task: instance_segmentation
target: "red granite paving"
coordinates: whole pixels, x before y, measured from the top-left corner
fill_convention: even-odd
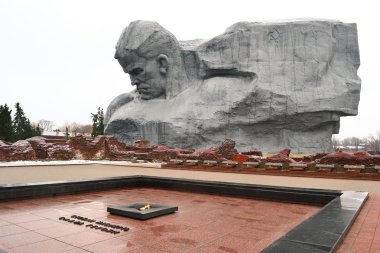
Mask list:
[[[307,205],[247,199],[214,195],[199,194],[144,188],[104,191],[37,199],[11,201],[0,203],[0,247],[10,252],[65,252],[69,253],[94,252],[129,252],[133,253],[148,252],[259,252],[292,228],[318,211],[320,207]],[[108,214],[105,209],[109,205],[125,204],[139,201],[148,201],[166,204],[178,205],[179,209],[176,213],[145,221],[141,221]],[[102,221],[130,227],[129,231],[115,235],[58,220],[62,216],[68,218],[74,214]]]
[[[380,253],[380,194],[374,194],[370,193],[368,199],[360,213],[344,239],[340,247],[337,252],[340,253]]]

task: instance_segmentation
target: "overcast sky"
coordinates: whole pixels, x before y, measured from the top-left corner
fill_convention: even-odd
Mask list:
[[[6,103],[12,107],[18,100],[31,121],[36,122],[41,119],[53,120],[58,126],[68,122],[91,123],[90,112],[96,112],[98,106],[106,109],[111,100],[119,94],[132,90],[129,78],[122,70],[114,58],[114,48],[122,29],[135,19],[156,21],[171,32],[180,40],[200,38],[211,38],[221,33],[229,26],[238,21],[251,21],[302,18],[319,18],[334,19],[350,23],[357,23],[358,28],[361,63],[359,74],[362,80],[361,98],[358,116],[341,118],[340,137],[354,136],[366,136],[380,131],[380,102],[379,51],[380,37],[379,33],[380,17],[375,1],[328,0],[300,1],[291,0],[281,1],[266,0],[230,1],[163,1],[125,1],[67,0],[63,1],[53,0],[0,0],[0,104]]]

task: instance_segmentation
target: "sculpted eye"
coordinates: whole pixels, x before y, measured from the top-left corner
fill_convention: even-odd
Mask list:
[[[142,73],[143,71],[143,69],[141,68],[137,68],[133,69],[130,73],[132,75],[138,75]]]

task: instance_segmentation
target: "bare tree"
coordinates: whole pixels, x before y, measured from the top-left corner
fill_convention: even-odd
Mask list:
[[[65,134],[67,138],[69,136],[67,135],[71,135],[69,133],[71,132],[70,125],[69,121],[67,121],[64,123],[65,124],[59,127],[60,132],[66,133]]]
[[[371,152],[369,153],[376,153],[380,154],[380,129],[375,135],[371,134],[364,138],[352,137],[346,138],[342,140],[341,144],[345,150],[352,151],[357,151],[361,149],[362,149],[366,150]]]
[[[78,135],[76,134],[79,133],[81,129],[81,125],[80,124],[76,122],[72,122],[69,126],[71,131],[73,133],[73,137],[74,136]]]
[[[354,151],[358,152],[357,151],[362,148],[362,144],[366,143],[364,137],[363,139],[353,136],[355,137],[352,137],[344,138],[341,143],[341,146],[342,144],[344,150]]]
[[[339,138],[335,136],[333,136],[332,139],[332,145],[334,150],[336,150],[340,145],[341,147],[341,142]]]
[[[92,125],[90,124],[86,124],[88,125],[81,125],[81,129],[80,131],[81,133],[86,135],[90,135],[92,131]]]
[[[350,146],[351,142],[350,143],[350,138],[344,138],[341,143],[343,144],[341,145],[345,147]]]
[[[92,126],[88,124],[86,125],[81,124],[77,122],[65,122],[65,124],[59,128],[61,131],[62,132],[66,132],[66,128],[67,128],[70,136],[75,136],[78,134],[90,135],[92,131]]]
[[[380,150],[380,134],[376,135],[378,136],[371,135],[366,138],[367,149],[371,151],[379,152]]]
[[[357,152],[359,149],[359,147],[361,143],[362,142],[360,138],[356,137],[351,137],[351,145],[353,146],[355,151]]]
[[[44,119],[40,119],[42,120],[39,120],[38,124],[40,128],[42,128],[44,132],[49,132],[53,130],[54,122],[49,120]]]

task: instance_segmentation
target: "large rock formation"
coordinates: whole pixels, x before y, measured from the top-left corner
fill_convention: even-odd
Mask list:
[[[9,161],[30,160],[35,160],[36,158],[36,153],[33,148],[31,144],[28,141],[24,140],[20,140],[12,144],[8,144],[0,140],[0,161],[4,161],[9,162]]]
[[[302,157],[290,157],[291,149],[284,149],[274,155],[267,157],[263,157],[261,151],[257,150],[252,150],[240,153],[235,148],[235,140],[227,139],[215,146],[209,147],[203,150],[185,149],[160,145],[156,146],[150,146],[146,140],[140,140],[133,146],[128,146],[111,136],[98,136],[94,139],[78,135],[63,143],[47,143],[45,138],[40,136],[18,141],[12,144],[0,140],[0,162],[4,162],[25,160],[29,161],[38,160],[69,160],[74,159],[97,160],[144,160],[171,163],[171,158],[180,163],[184,161],[193,160],[193,166],[206,160],[214,160],[220,162],[230,160],[241,163],[246,162],[258,162],[262,165],[269,162],[282,163],[286,165],[298,162],[314,166],[318,163],[327,164],[334,164],[339,166],[348,165],[364,165],[373,170],[375,165],[380,165],[380,155],[371,155],[364,151],[353,153],[340,151],[328,153],[320,153],[313,155]],[[188,161],[185,166],[191,166]],[[218,166],[224,166],[222,163]]]
[[[74,148],[65,142],[57,143],[47,143],[47,139],[41,136],[36,136],[25,140],[29,142],[36,154],[36,159],[39,160],[70,160],[74,158],[75,156],[75,152]]]
[[[328,164],[334,164],[343,165],[347,164],[354,165],[359,165],[372,166],[378,164],[380,164],[380,155],[372,155],[368,153],[365,151],[361,151],[353,153],[341,151],[336,151],[338,152],[333,152],[326,155],[320,158],[319,162],[321,163]]]
[[[129,151],[124,143],[121,143],[112,136],[107,136],[101,135],[97,136],[94,140],[88,139],[84,136],[78,134],[75,138],[71,138],[67,143],[72,146],[75,151],[75,157],[79,159],[94,160],[100,160],[104,159],[115,160],[125,160],[133,158],[134,152]]]
[[[132,85],[136,85],[136,90],[118,96],[109,105],[106,115],[106,133],[114,136],[126,143],[130,144],[139,139],[148,139],[153,144],[160,144],[185,148],[205,148],[228,138],[236,140],[238,150],[257,148],[265,152],[272,152],[284,148],[290,148],[296,152],[314,152],[331,151],[331,135],[339,132],[340,116],[356,115],[360,96],[360,78],[356,75],[360,62],[356,25],[328,20],[297,20],[283,22],[272,22],[238,23],[228,28],[226,32],[212,39],[178,42],[174,36],[155,22],[135,21],[124,30],[117,45],[115,57],[119,62],[125,72],[130,74]]]

